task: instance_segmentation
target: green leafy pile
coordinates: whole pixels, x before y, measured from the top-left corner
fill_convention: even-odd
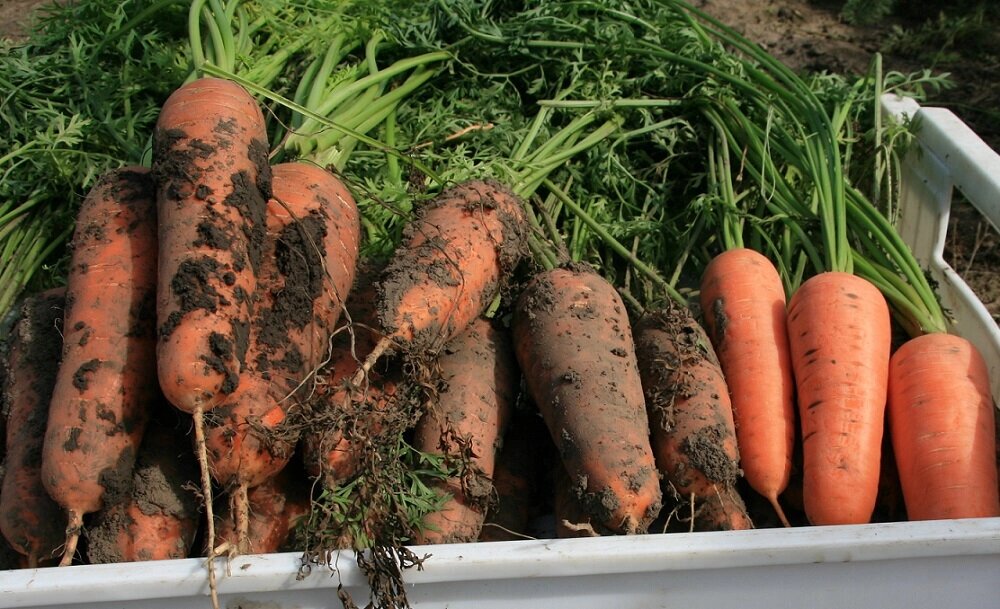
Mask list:
[[[54,3],[41,17],[27,42],[0,41],[0,86],[4,91],[0,114],[0,224],[0,313],[6,313],[25,286],[42,287],[58,283],[65,274],[64,246],[72,230],[76,208],[99,176],[112,168],[140,162],[161,103],[189,72],[185,8],[180,3],[105,2]]]

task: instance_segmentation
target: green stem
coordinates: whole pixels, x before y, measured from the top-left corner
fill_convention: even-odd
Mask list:
[[[597,222],[565,192],[550,180],[547,179],[543,181],[546,188],[556,196],[564,206],[580,219],[610,248],[616,253],[621,256],[648,279],[667,291],[668,295],[680,304],[685,304],[686,300],[675,288],[661,277],[657,271],[632,254],[632,252],[611,235],[603,225]]]

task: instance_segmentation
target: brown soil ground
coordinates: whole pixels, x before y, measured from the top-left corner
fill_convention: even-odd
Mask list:
[[[695,4],[728,23],[794,68],[858,74],[867,70],[876,52],[883,53],[885,69],[909,73],[926,68],[951,74],[955,87],[933,95],[925,104],[949,107],[994,149],[1000,151],[1000,4],[989,0],[896,0],[897,14],[879,20],[876,25],[864,26],[849,24],[839,14],[845,0],[692,0]],[[1000,319],[1000,241],[995,230],[972,207],[959,201],[954,206],[945,258],[967,281],[996,319]],[[0,0],[0,36],[20,36],[35,7],[46,4],[48,0]]]

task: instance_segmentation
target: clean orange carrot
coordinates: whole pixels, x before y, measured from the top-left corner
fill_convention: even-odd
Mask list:
[[[244,551],[255,554],[266,554],[278,552],[285,546],[292,532],[301,520],[309,516],[310,505],[307,482],[296,478],[287,468],[260,485],[249,490],[248,497],[250,515],[247,536],[247,546]],[[220,511],[219,541],[235,548],[240,545],[239,533],[236,520],[230,510],[231,502]]]
[[[157,306],[159,329],[157,352],[158,372],[162,390],[170,402],[186,412],[207,411],[236,390],[247,347],[251,306],[264,243],[266,201],[271,192],[264,118],[256,100],[237,84],[221,79],[202,78],[183,85],[171,94],[162,107],[154,133],[153,171],[156,178],[159,215],[159,268]]]
[[[794,382],[787,334],[785,293],[779,274],[769,259],[752,249],[734,247],[716,256],[705,269],[701,282],[700,300],[707,331],[717,354],[730,394],[744,476],[751,487],[769,500],[784,525],[789,525],[777,498],[789,484],[795,429]]]
[[[366,370],[391,346],[420,351],[435,351],[459,333],[490,305],[525,252],[526,222],[522,203],[514,193],[498,183],[490,181],[469,181],[450,188],[421,210],[404,234],[404,243],[397,249],[378,284],[377,315],[385,336],[371,353],[355,379],[356,386]]]
[[[651,443],[659,470],[663,473],[669,491],[676,495],[681,506],[691,503],[701,513],[701,503],[709,502],[713,513],[706,528],[752,528],[744,506],[735,489],[740,474],[740,455],[727,384],[714,351],[704,331],[687,308],[671,303],[665,309],[646,312],[634,325],[636,353],[651,430]],[[731,509],[735,512],[726,516],[725,509]],[[696,518],[696,530],[701,528]]]
[[[42,479],[49,494],[68,511],[68,528],[63,565],[72,562],[84,517],[129,492],[132,471],[150,409],[157,397],[156,370],[155,299],[157,280],[157,213],[150,174],[143,168],[125,168],[102,177],[85,198],[77,218],[67,284],[63,352],[49,410],[42,464]]]
[[[188,487],[197,477],[197,464],[193,454],[185,448],[190,420],[184,421],[180,412],[160,407],[148,426],[138,453],[131,492],[124,500],[106,507],[95,514],[87,529],[87,559],[92,564],[188,558],[200,523],[198,496]]]
[[[919,336],[904,343],[891,357],[889,371],[888,417],[892,442],[908,518],[912,520],[951,519],[1000,516],[1000,499],[996,459],[995,408],[990,390],[989,374],[980,352],[967,339],[943,333],[932,333]]]
[[[516,303],[513,319],[514,348],[529,393],[543,415],[578,495],[595,521],[615,532],[630,533],[644,532],[660,508],[662,494],[649,438],[649,428],[630,325],[624,305],[613,286],[592,270],[581,266],[567,266],[541,272],[531,279]]]
[[[33,568],[56,557],[65,540],[67,518],[64,509],[50,497],[42,484],[41,465],[43,442],[52,392],[62,345],[61,326],[64,304],[64,288],[57,288],[26,299],[11,336],[9,349],[3,399],[4,416],[9,420],[5,441],[6,451],[2,487],[0,491],[0,531],[11,547],[26,558],[26,567]]]
[[[478,317],[464,331],[446,344],[437,360],[442,386],[435,394],[414,429],[413,446],[422,452],[443,455],[445,461],[458,464],[459,474],[435,485],[437,491],[450,495],[441,509],[426,515],[415,541],[420,544],[472,542],[479,537],[487,508],[494,492],[492,480],[504,430],[516,397],[515,391],[519,378],[508,332],[486,318]]]
[[[788,309],[788,329],[802,431],[803,457],[803,502],[807,519],[815,525],[865,523],[870,520],[877,497],[891,339],[889,311],[884,296],[869,281],[848,273],[829,271],[813,276],[802,284],[792,297]]]
[[[263,483],[286,466],[298,438],[294,430],[287,430],[279,436],[275,432],[286,419],[288,409],[309,394],[308,383],[327,357],[329,343],[356,271],[361,223],[353,200],[340,181],[326,170],[294,162],[273,167],[273,201],[268,204],[266,243],[258,277],[255,313],[247,354],[247,369],[242,373],[240,387],[210,414],[205,440],[215,480],[233,489],[234,511],[241,534],[248,524],[247,490]]]

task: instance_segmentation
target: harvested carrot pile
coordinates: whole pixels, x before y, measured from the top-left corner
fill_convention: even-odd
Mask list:
[[[195,0],[186,15],[171,4],[120,26],[124,38],[166,21],[190,28],[176,48],[183,65],[129,138],[145,141],[86,183],[72,212],[72,241],[54,265],[57,293],[25,278],[4,330],[5,469],[0,504],[0,531],[26,567],[205,556],[214,598],[218,557],[287,550],[302,552],[304,565],[329,564],[332,550],[355,549],[380,606],[407,606],[400,568],[426,560],[410,546],[552,536],[650,535],[907,519],[999,516],[995,411],[987,370],[973,345],[958,337],[919,265],[893,227],[896,146],[906,131],[870,123],[876,98],[884,90],[916,91],[926,77],[874,74],[856,81],[803,77],[680,0],[469,2],[342,2],[331,8],[308,0],[293,12],[267,4]]]

